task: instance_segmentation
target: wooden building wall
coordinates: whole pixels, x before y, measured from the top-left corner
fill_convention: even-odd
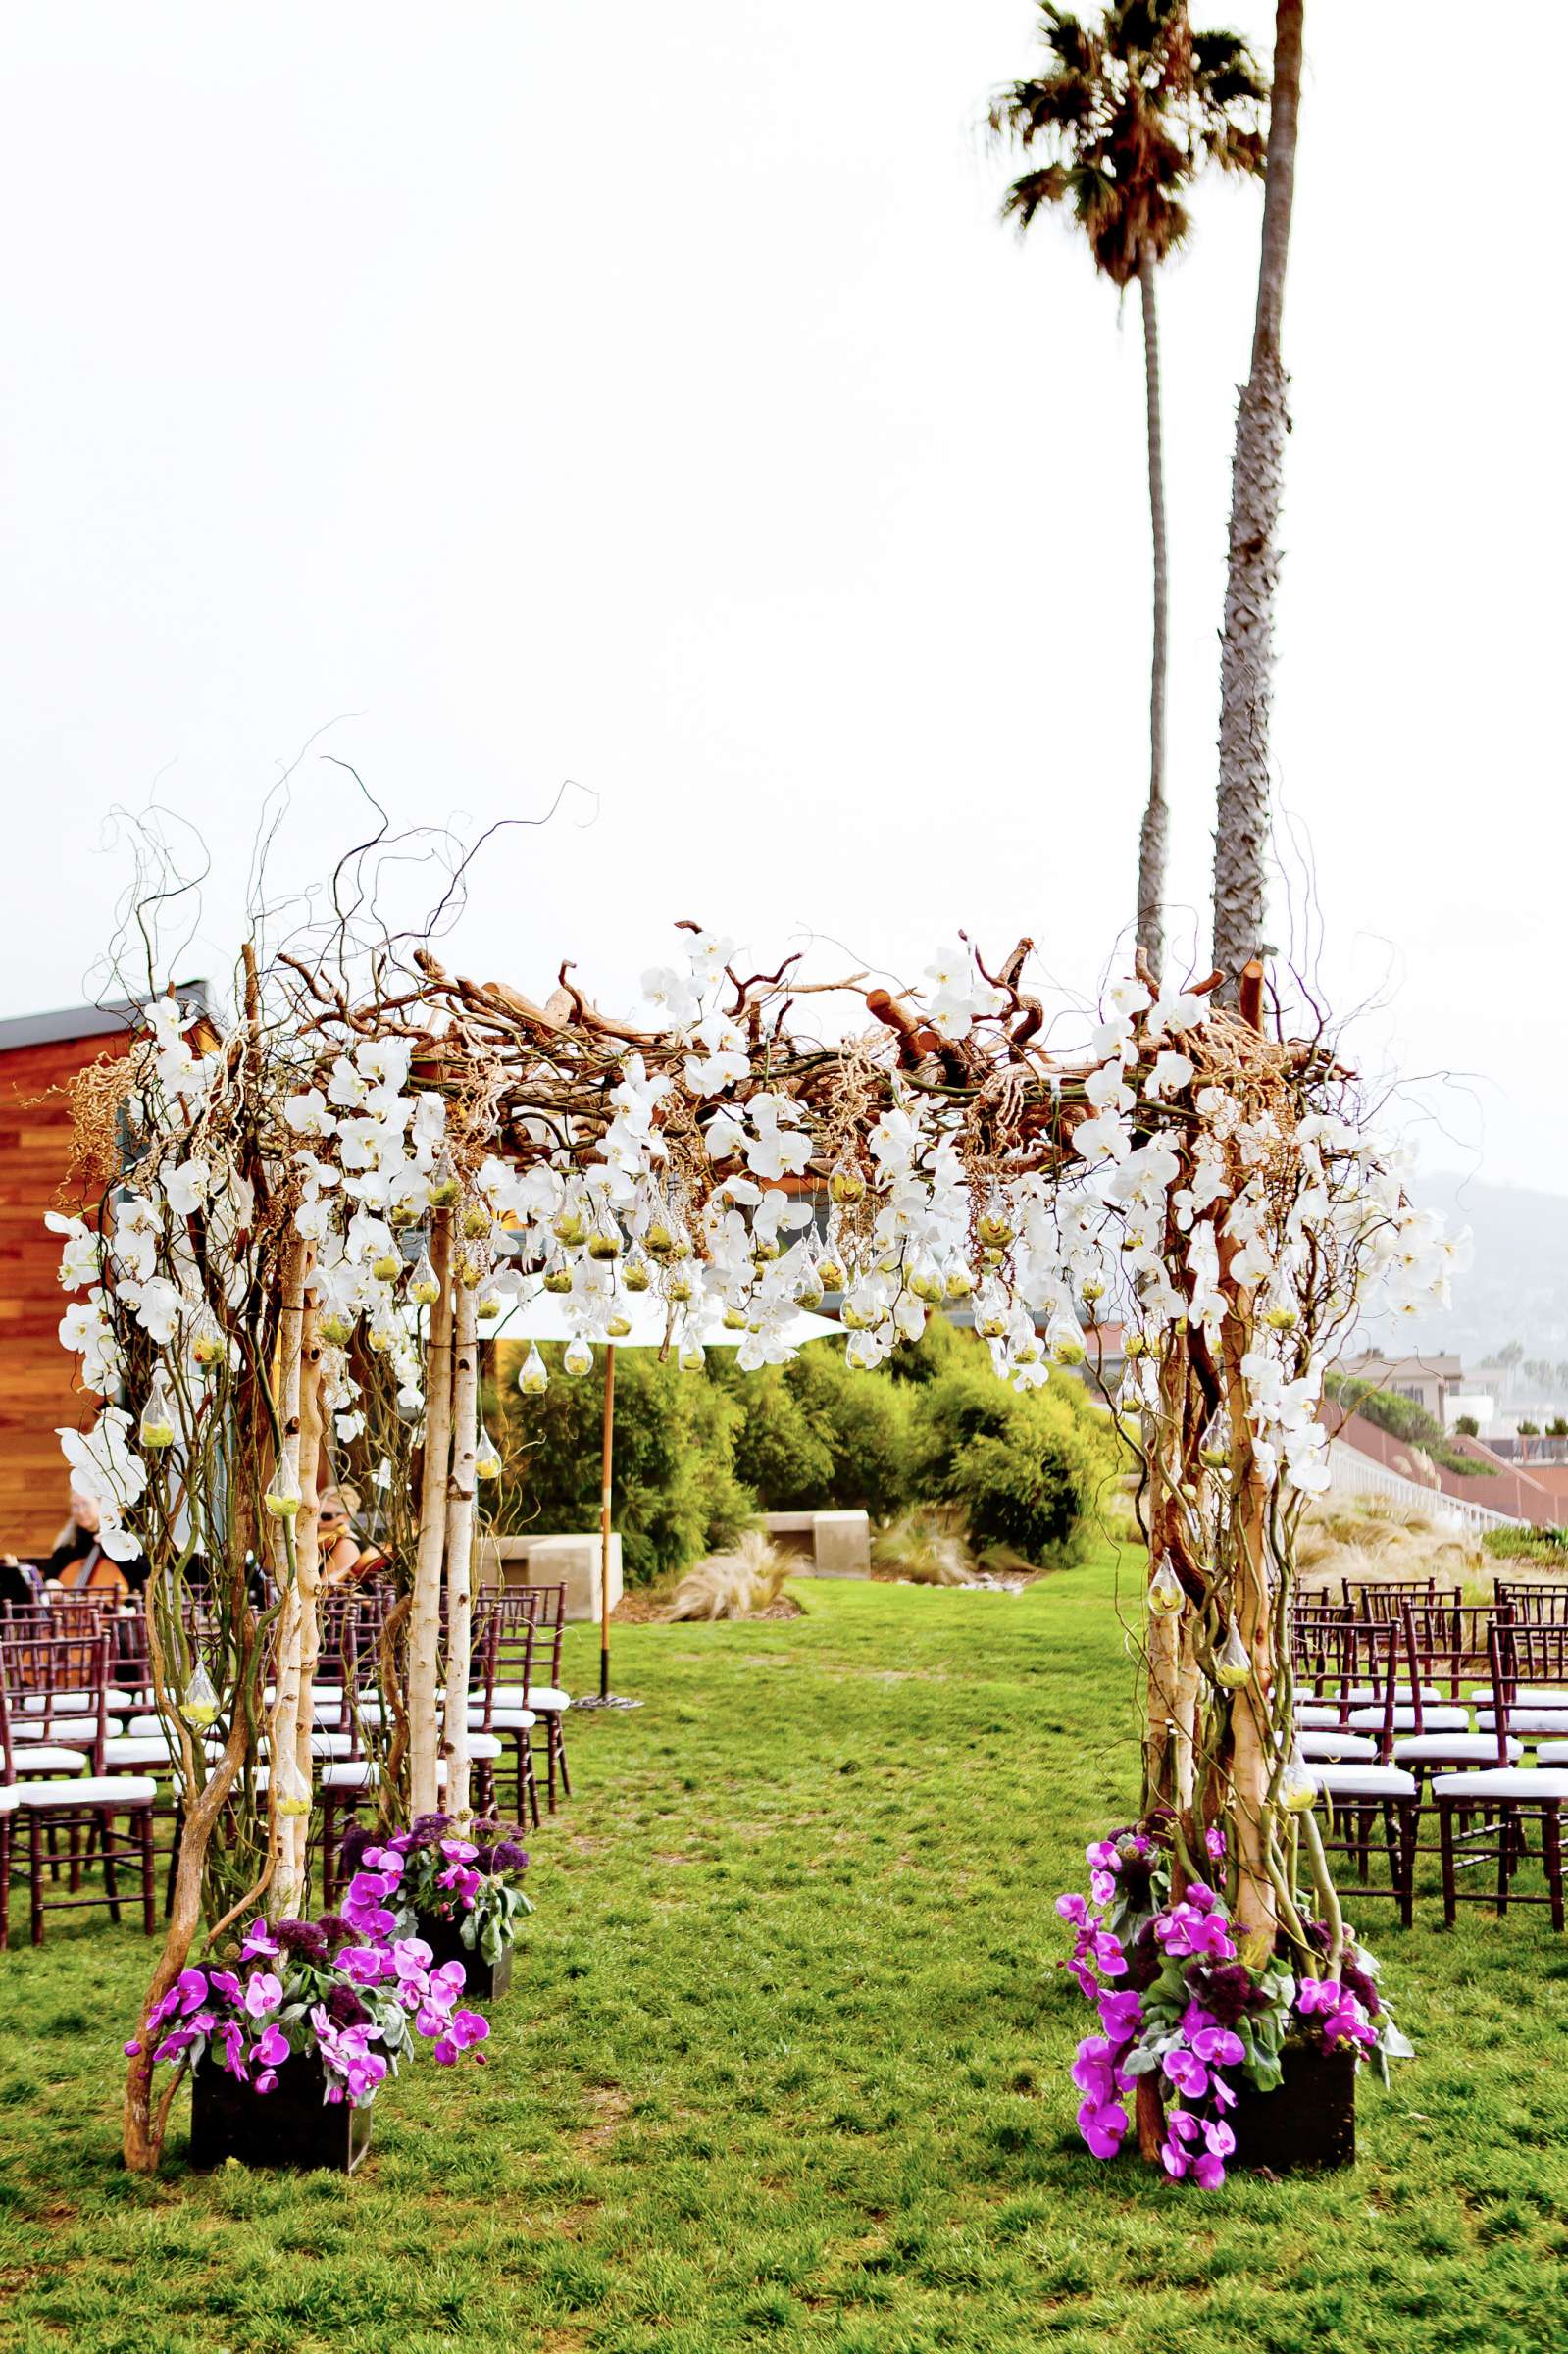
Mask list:
[[[113,1038],[89,1035],[0,1050],[0,1550],[28,1555],[47,1550],[67,1515],[68,1473],[56,1429],[89,1422],[94,1402],[76,1388],[76,1363],[59,1345],[58,1326],[68,1301],[58,1282],[60,1240],[42,1225],[46,1209],[73,1206],[62,1194],[71,1161],[71,1109],[61,1089],[79,1068],[116,1047]]]

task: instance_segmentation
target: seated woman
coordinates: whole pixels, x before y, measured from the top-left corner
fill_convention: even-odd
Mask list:
[[[361,1547],[352,1525],[352,1516],[359,1509],[360,1499],[356,1490],[346,1485],[328,1487],[321,1495],[318,1518],[322,1585],[337,1587],[367,1583],[387,1564],[386,1555],[377,1546]]]
[[[69,1519],[58,1535],[51,1555],[38,1565],[45,1583],[76,1595],[97,1594],[122,1599],[147,1582],[147,1564],[139,1559],[126,1563],[116,1561],[103,1552],[98,1539],[100,1516],[98,1503],[75,1490],[71,1491]]]

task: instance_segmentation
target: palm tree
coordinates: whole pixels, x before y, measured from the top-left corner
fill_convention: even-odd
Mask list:
[[[989,112],[992,130],[1025,152],[1044,159],[1010,184],[1001,211],[1026,232],[1043,207],[1069,204],[1098,271],[1121,290],[1138,281],[1141,297],[1146,382],[1148,476],[1153,556],[1149,793],[1140,834],[1138,887],[1138,938],[1157,975],[1163,960],[1162,917],[1168,823],[1164,774],[1168,581],[1155,277],[1158,266],[1188,238],[1191,225],[1184,198],[1205,164],[1255,175],[1262,171],[1264,146],[1256,121],[1266,91],[1245,43],[1232,31],[1193,32],[1185,0],[1119,0],[1095,27],[1042,0],[1040,35],[1049,59],[1044,73],[1000,91]]]
[[[1282,492],[1288,383],[1281,357],[1281,319],[1293,192],[1305,0],[1278,0],[1274,71],[1266,163],[1262,243],[1251,365],[1238,413],[1222,659],[1222,694],[1214,878],[1214,963],[1227,974],[1226,993],[1234,996],[1239,971],[1262,950],[1265,901],[1264,862],[1269,831],[1269,734],[1272,689],[1274,603],[1279,575],[1278,526]]]

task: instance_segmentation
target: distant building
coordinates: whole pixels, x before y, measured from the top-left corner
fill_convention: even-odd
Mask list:
[[[1413,1402],[1446,1429],[1452,1413],[1464,1409],[1453,1404],[1466,1392],[1467,1382],[1457,1355],[1429,1355],[1395,1358],[1376,1353],[1367,1353],[1340,1368],[1346,1381],[1365,1380],[1377,1388]]]
[[[95,1402],[76,1387],[76,1363],[60,1346],[58,1333],[68,1297],[59,1287],[60,1238],[44,1228],[45,1212],[63,1205],[75,1143],[69,1085],[85,1066],[102,1055],[125,1052],[136,1011],[126,1003],[26,1016],[0,1022],[0,1550],[26,1555],[48,1551],[67,1515],[69,1486],[57,1429],[90,1422]],[[205,985],[181,985],[181,1000],[205,1004]]]

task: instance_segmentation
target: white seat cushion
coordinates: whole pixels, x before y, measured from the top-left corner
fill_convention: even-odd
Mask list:
[[[1385,1687],[1381,1685],[1359,1684],[1351,1687],[1347,1697],[1352,1706],[1363,1706],[1375,1703],[1381,1705],[1385,1696]],[[1396,1682],[1394,1689],[1395,1702],[1407,1705],[1411,1703],[1414,1688],[1406,1681]],[[1445,1696],[1436,1687],[1424,1684],[1419,1687],[1423,1703],[1437,1703]]]
[[[1430,1785],[1436,1797],[1511,1799],[1535,1803],[1568,1800],[1568,1770],[1551,1770],[1496,1767],[1492,1770],[1440,1775]]]
[[[525,1693],[525,1705],[530,1709],[539,1713],[558,1713],[568,1710],[572,1704],[570,1695],[562,1689],[552,1686],[533,1686],[530,1685]]]
[[[1460,1706],[1425,1706],[1422,1712],[1422,1732],[1468,1732],[1471,1728],[1470,1713]],[[1384,1712],[1382,1707],[1354,1709],[1348,1718],[1352,1729],[1378,1733],[1383,1729]],[[1412,1733],[1416,1730],[1415,1711],[1407,1707],[1395,1707],[1393,1714],[1393,1730],[1397,1733]]]
[[[19,1810],[22,1802],[15,1787],[11,1785],[0,1785],[0,1814],[10,1814]]]
[[[317,1778],[322,1787],[335,1789],[364,1789],[375,1785],[379,1780],[379,1769],[373,1761],[361,1759],[327,1762],[322,1766]]]
[[[97,1718],[74,1716],[61,1716],[45,1727],[41,1722],[31,1725],[13,1716],[12,1730],[19,1749],[39,1741],[93,1744],[99,1729]],[[1568,1719],[1563,1727],[1568,1730]]]
[[[1549,1710],[1521,1709],[1515,1708],[1507,1712],[1508,1732],[1515,1735],[1568,1738],[1568,1708]],[[1477,1723],[1483,1731],[1494,1729],[1496,1721],[1495,1713],[1490,1710],[1478,1711]]]
[[[486,1733],[470,1729],[468,1744],[471,1759],[481,1762],[494,1762],[502,1758],[504,1745],[493,1733]]]
[[[146,1713],[132,1715],[126,1727],[128,1737],[147,1737],[165,1732],[163,1720],[156,1713]]]
[[[1517,1687],[1512,1696],[1512,1706],[1556,1707],[1568,1712],[1568,1686],[1523,1685]],[[1469,1696],[1472,1706],[1492,1706],[1493,1695],[1490,1685],[1476,1688]]]
[[[1298,1700],[1294,1706],[1294,1721],[1300,1727],[1310,1729],[1325,1729],[1340,1725],[1342,1718],[1341,1710],[1334,1703],[1313,1700],[1304,1702]]]
[[[310,1738],[311,1755],[318,1760],[331,1760],[345,1758],[353,1746],[350,1733],[335,1731],[322,1731],[313,1729]],[[207,1758],[213,1763],[223,1755],[224,1744],[217,1740],[210,1740],[205,1744]],[[268,1743],[264,1735],[258,1745],[258,1758],[265,1760],[268,1754]]]
[[[97,1698],[93,1692],[85,1690],[63,1690],[51,1693],[27,1692],[20,1696],[20,1713],[24,1714],[43,1714],[51,1706],[60,1714],[91,1714],[97,1708]],[[19,1703],[13,1702],[13,1717],[19,1713]]]
[[[490,1728],[505,1731],[531,1730],[537,1720],[535,1713],[528,1708],[497,1705],[490,1713]],[[471,1726],[482,1726],[484,1718],[484,1710],[481,1706],[470,1708],[469,1718]]]
[[[1498,1765],[1496,1734],[1492,1732],[1471,1734],[1449,1733],[1429,1734],[1396,1741],[1393,1747],[1393,1760],[1396,1765]],[[1523,1756],[1523,1744],[1510,1738],[1508,1745],[1510,1759],[1516,1761]]]
[[[1303,1758],[1310,1762],[1337,1763],[1373,1763],[1377,1760],[1378,1743],[1368,1736],[1332,1730],[1307,1729],[1297,1734],[1297,1746]]]
[[[104,1743],[104,1765],[120,1769],[132,1768],[156,1768],[173,1763],[167,1741],[159,1735],[113,1737]]]
[[[79,1750],[41,1742],[23,1744],[19,1749],[17,1764],[31,1773],[79,1773],[86,1767],[87,1756]],[[4,1753],[0,1751],[0,1770],[5,1766]]]
[[[130,1809],[154,1803],[158,1787],[153,1779],[127,1775],[95,1777],[50,1782],[20,1782],[14,1785],[21,1795],[21,1804],[30,1809],[100,1806]]]
[[[1400,1767],[1373,1766],[1319,1766],[1311,1768],[1322,1792],[1333,1798],[1395,1798],[1416,1796],[1417,1786],[1413,1776]]]

